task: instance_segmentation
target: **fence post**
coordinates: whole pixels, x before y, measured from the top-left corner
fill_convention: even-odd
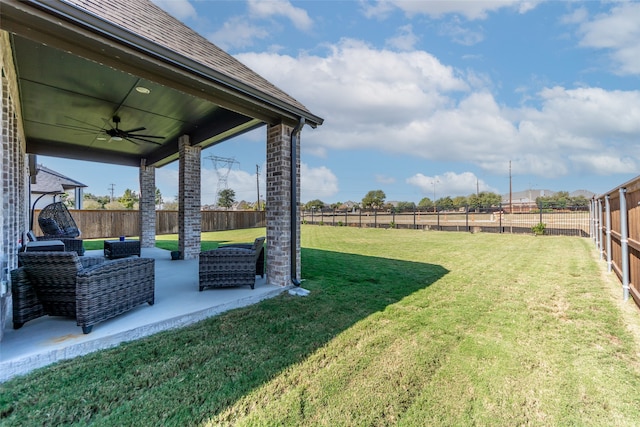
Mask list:
[[[374,228],[377,228],[377,209],[374,209]]]
[[[502,226],[502,222],[503,212],[502,203],[500,203],[499,206],[499,233],[502,234],[503,232]]]
[[[539,211],[539,223],[543,223],[543,204],[544,203],[540,202]]]
[[[629,297],[629,265],[628,242],[628,225],[626,195],[626,188],[620,188],[619,192],[620,194],[620,224],[622,263],[621,267],[622,271],[623,298],[626,302]]]
[[[606,223],[606,241],[607,263],[607,271],[610,272],[612,271],[612,265],[611,242],[611,221],[610,200],[610,196],[608,193],[605,197]]]
[[[413,229],[414,229],[418,228],[416,226],[416,209],[414,206],[413,211]]]
[[[469,210],[467,205],[465,208],[465,212],[466,224],[467,232],[471,231],[470,230],[469,225]]]
[[[360,208],[358,209],[359,215],[359,228],[362,228],[362,208]]]
[[[595,211],[595,209],[593,209],[593,197],[589,202],[589,237],[592,241],[594,237],[593,232],[593,215]]]
[[[601,199],[598,199],[598,221],[599,225],[598,230],[599,252],[599,258],[601,261],[604,257],[604,252],[603,229],[603,221],[602,214],[603,208]]]
[[[345,209],[345,226],[348,226],[348,209]]]

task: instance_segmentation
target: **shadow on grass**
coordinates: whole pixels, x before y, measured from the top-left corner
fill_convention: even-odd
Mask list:
[[[25,377],[5,383],[0,400],[0,419],[16,425],[41,424],[45,413],[50,425],[95,423],[107,425],[196,425],[223,411],[253,390],[268,382],[284,370],[298,363],[359,321],[416,292],[426,288],[449,272],[438,265],[302,248],[304,287],[312,292],[306,297],[294,297],[286,293],[249,307],[238,309],[179,330],[164,332],[145,339],[41,369]]]

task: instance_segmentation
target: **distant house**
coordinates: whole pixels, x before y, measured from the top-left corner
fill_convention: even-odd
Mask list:
[[[35,209],[40,209],[55,201],[60,201],[60,196],[63,192],[71,195],[75,204],[74,209],[82,209],[83,189],[88,186],[41,165],[38,165],[34,183],[30,184],[31,203],[31,207]]]

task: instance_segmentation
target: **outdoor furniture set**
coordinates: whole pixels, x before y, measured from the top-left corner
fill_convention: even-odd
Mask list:
[[[28,321],[47,315],[73,317],[86,335],[90,332],[95,324],[122,314],[143,303],[154,304],[155,292],[155,259],[140,257],[140,242],[136,240],[104,241],[104,257],[80,257],[77,252],[65,250],[62,242],[44,242],[18,254],[19,267],[11,272],[11,286],[13,298],[13,329],[19,329]],[[259,237],[251,244],[232,244],[201,253],[199,259],[199,290],[209,287],[249,286],[254,290],[256,275],[264,276],[264,237]],[[129,257],[138,254],[138,258]]]

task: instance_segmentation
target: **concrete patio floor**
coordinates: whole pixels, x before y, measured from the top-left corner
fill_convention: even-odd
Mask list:
[[[274,285],[268,285],[265,278],[256,277],[255,290],[248,287],[209,289],[198,292],[198,260],[171,260],[170,252],[159,248],[142,248],[142,257],[155,258],[155,305],[143,304],[115,318],[96,324],[90,334],[83,334],[75,320],[61,317],[45,316],[28,322],[20,329],[14,330],[9,321],[0,345],[0,382],[56,362],[108,348],[162,331],[188,325],[232,309],[253,304],[267,298],[273,297],[288,289]],[[86,256],[103,256],[102,251],[87,251]]]

